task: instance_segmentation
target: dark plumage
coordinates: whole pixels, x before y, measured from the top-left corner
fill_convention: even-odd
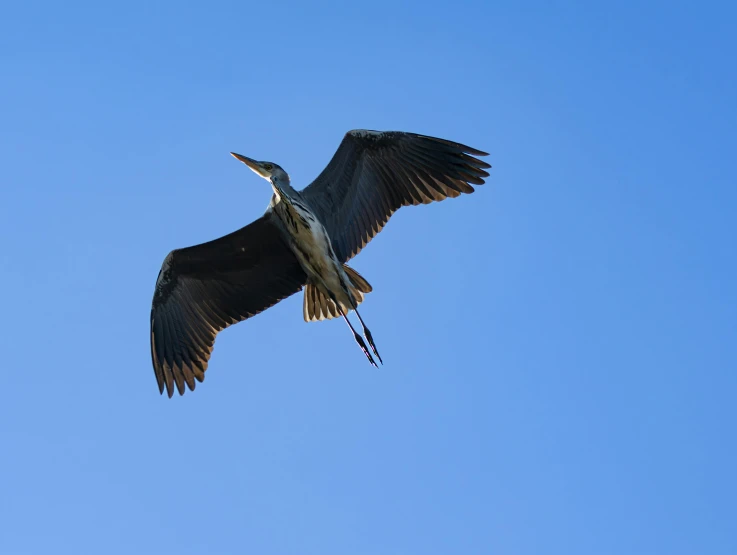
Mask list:
[[[269,213],[234,233],[203,244],[173,251],[166,257],[158,278],[151,311],[151,347],[152,359],[160,392],[166,387],[170,397],[175,383],[180,394],[184,393],[185,382],[193,391],[196,379],[202,382],[213,347],[216,334],[224,328],[253,316],[297,292],[305,285],[307,277],[296,258],[282,237],[273,215]]]
[[[381,230],[394,212],[403,206],[424,204],[474,192],[472,184],[481,185],[489,174],[485,171],[490,165],[474,157],[488,154],[455,142],[404,132],[374,132],[358,130],[347,133],[329,164],[317,178],[302,193],[326,228],[333,242],[338,257],[343,262],[352,258]]]
[[[311,267],[298,260],[305,252],[296,231],[310,229],[316,219],[324,228],[340,265],[352,258],[380,231],[394,212],[402,206],[423,204],[474,191],[472,184],[483,185],[489,165],[475,157],[487,154],[455,142],[410,133],[355,130],[347,133],[329,164],[313,183],[300,193],[292,189],[285,174],[286,182],[270,177],[275,193],[269,208],[263,216],[240,230],[210,242],[172,251],[165,259],[157,280],[151,311],[151,355],[159,390],[172,397],[175,385],[180,394],[203,380],[217,333],[228,326],[249,318],[310,285],[310,298],[305,300],[304,318],[308,321],[341,315],[341,305]],[[353,311],[371,287],[356,271],[346,267],[350,293]],[[256,162],[237,155],[264,178],[265,169],[283,172],[277,165]],[[373,352],[378,356],[369,331],[363,326]],[[363,344],[362,349],[373,364],[373,360]],[[363,343],[351,326],[359,346]]]

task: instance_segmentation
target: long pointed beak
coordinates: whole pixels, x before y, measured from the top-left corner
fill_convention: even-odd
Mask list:
[[[252,159],[236,153],[232,152],[231,151],[231,155],[237,159],[245,164],[254,171],[260,175],[262,175],[262,171],[258,162]]]

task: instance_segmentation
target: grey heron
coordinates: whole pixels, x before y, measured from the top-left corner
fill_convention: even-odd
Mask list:
[[[309,186],[299,192],[292,188],[288,174],[277,164],[230,153],[271,184],[273,193],[265,214],[241,229],[210,242],[171,251],[164,260],[156,282],[151,311],[150,336],[152,361],[160,393],[173,396],[175,385],[180,395],[203,381],[217,334],[224,328],[254,316],[304,288],[303,317],[306,322],[343,317],[368,361],[376,367],[375,357],[382,362],[370,331],[356,310],[372,287],[360,274],[346,265],[383,227],[394,212],[403,206],[425,204],[474,192],[473,185],[482,185],[491,166],[477,157],[488,154],[456,142],[407,132],[355,130],[347,132],[329,164]],[[347,316],[350,311],[357,313],[365,342]]]

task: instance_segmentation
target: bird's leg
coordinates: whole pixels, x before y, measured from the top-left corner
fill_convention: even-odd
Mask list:
[[[344,319],[353,333],[356,341],[372,365],[378,368],[373,358],[367,348],[363,339],[355,330],[344,312],[340,306],[340,304],[334,301],[337,308]]]
[[[378,352],[373,340],[370,330],[366,326],[356,308],[354,306],[354,310],[362,326],[364,334],[373,352],[382,364],[384,364]]]

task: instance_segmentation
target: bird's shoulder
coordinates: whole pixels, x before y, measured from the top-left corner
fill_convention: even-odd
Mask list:
[[[349,142],[365,148],[395,142],[414,134],[398,131],[381,131],[365,129],[354,129],[347,132],[344,137],[344,142]]]

